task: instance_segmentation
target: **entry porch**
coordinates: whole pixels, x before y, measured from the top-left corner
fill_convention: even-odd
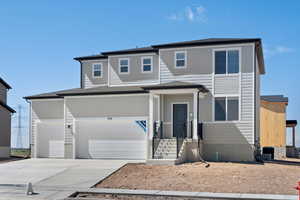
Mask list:
[[[197,154],[200,152],[200,145],[203,138],[202,124],[199,120],[200,116],[199,99],[204,98],[207,91],[202,85],[188,84],[183,87],[157,86],[151,88],[147,88],[149,91],[149,114],[148,147],[149,147],[148,154],[148,158],[155,159],[161,159],[186,160],[184,153],[189,150],[187,149],[190,144],[196,148]]]

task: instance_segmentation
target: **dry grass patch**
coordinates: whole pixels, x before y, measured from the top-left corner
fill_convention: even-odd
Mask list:
[[[97,185],[96,187],[103,188],[141,189],[154,190],[196,191],[199,192],[215,192],[234,193],[279,194],[292,194],[296,196],[297,192],[294,188],[300,179],[300,162],[298,159],[298,163],[291,165],[267,163],[263,164],[222,163],[210,163],[210,168],[205,168],[205,165],[201,163],[196,163],[173,166],[151,166],[143,164],[128,164],[118,171]]]

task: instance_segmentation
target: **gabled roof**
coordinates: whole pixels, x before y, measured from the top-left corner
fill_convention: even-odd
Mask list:
[[[1,101],[0,102],[0,108],[1,106],[7,110],[12,113],[13,113],[17,112],[12,108],[8,106],[8,105]]]
[[[147,47],[135,48],[122,50],[114,51],[103,52],[102,54],[105,55],[118,55],[134,53],[150,53],[152,52],[157,53],[158,51],[158,49],[156,48],[152,48],[154,47],[151,46]]]
[[[76,96],[97,95],[103,95],[124,94],[131,94],[146,93],[150,92],[147,90],[158,89],[178,89],[191,88],[195,88],[199,89],[199,91],[205,92],[208,90],[202,85],[183,82],[179,82],[175,81],[176,82],[172,82],[163,84],[159,84],[151,86],[140,87],[136,86],[118,86],[120,87],[112,86],[114,87],[102,86],[97,87],[82,89],[84,88],[78,88],[72,89],[53,92],[24,97],[24,99],[30,100],[33,99],[45,99],[58,98],[62,98],[65,96]]]
[[[76,57],[73,59],[79,61],[82,60],[90,60],[103,59],[107,59],[107,56],[104,55],[100,53],[101,54],[92,55],[90,56]]]
[[[178,47],[197,46],[215,45],[226,44],[245,43],[255,42],[259,42],[261,41],[260,38],[209,38],[207,39],[195,40],[179,42],[162,44],[154,45],[152,45],[152,47],[159,48],[165,48]]]
[[[0,77],[0,84],[1,84],[7,88],[7,89],[11,89],[11,86],[7,83]]]
[[[261,100],[262,100],[270,102],[278,102],[276,103],[280,102],[284,103],[288,103],[288,97],[284,97],[284,95],[263,95],[262,97],[261,95]]]
[[[29,96],[24,97],[24,99],[41,99],[58,98],[62,98],[65,96],[69,96],[88,95],[96,95],[115,94],[119,94],[138,93],[147,93],[142,88],[134,86],[132,86],[124,87],[126,86],[118,87],[98,86],[100,87],[87,88],[85,89],[81,88],[77,88],[52,92]]]
[[[139,93],[147,93],[141,87],[133,86],[123,86],[117,87],[99,86],[101,87],[96,87],[85,89],[81,88],[68,90],[56,93],[58,94],[56,95],[63,96],[68,96],[87,95],[101,95],[116,94],[120,94]]]

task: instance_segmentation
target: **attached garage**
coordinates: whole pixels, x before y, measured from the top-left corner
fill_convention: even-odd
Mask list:
[[[49,120],[43,120],[37,123],[36,128],[37,126],[37,157],[44,158],[63,158],[64,156],[64,121],[61,119],[51,119]]]
[[[149,103],[148,95],[142,94],[132,95],[108,95],[88,97],[68,97],[65,99],[66,107],[67,126],[69,125],[74,128],[66,130],[66,141],[72,145],[75,151],[72,156],[76,158],[93,159],[146,159],[147,155],[147,126]]]
[[[31,132],[31,141],[32,157],[43,158],[64,158],[64,123],[64,101],[61,99],[43,99],[41,100],[33,100],[31,103],[31,119],[32,123]]]
[[[102,159],[146,159],[147,142],[146,141],[146,119],[142,118],[122,117],[123,118],[115,117],[111,117],[107,118],[83,118],[76,120],[75,126],[76,150],[76,158]]]

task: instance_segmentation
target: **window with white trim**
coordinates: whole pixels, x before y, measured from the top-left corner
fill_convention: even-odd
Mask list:
[[[119,73],[122,74],[129,74],[129,59],[125,58],[127,59],[119,59]]]
[[[239,54],[239,50],[218,50],[214,52],[215,66],[215,74],[234,74],[239,73],[240,64],[239,63],[240,56]]]
[[[93,77],[96,78],[101,78],[102,76],[102,64],[100,63],[97,63],[93,64]]]
[[[152,57],[142,57],[142,71],[143,73],[152,72]]]
[[[181,51],[179,52],[175,52],[175,67],[178,68],[185,68],[186,66],[186,53],[185,51]]]
[[[215,121],[238,121],[239,119],[239,98],[237,97],[215,97],[215,110],[214,108],[215,114]]]

